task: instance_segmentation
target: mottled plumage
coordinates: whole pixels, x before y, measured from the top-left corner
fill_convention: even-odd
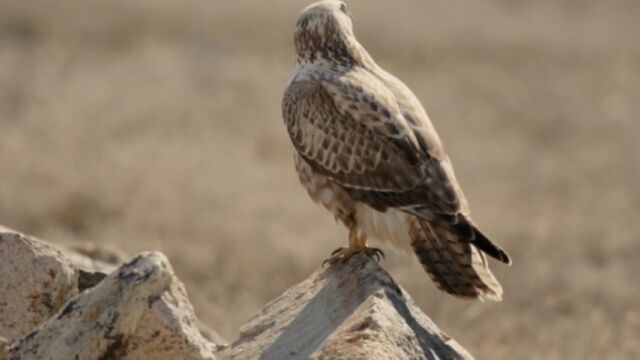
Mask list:
[[[350,229],[350,250],[359,251],[365,248],[367,237],[389,242],[400,249],[412,249],[426,270],[441,289],[458,296],[499,300],[503,291],[490,271],[483,252],[505,263],[511,263],[508,255],[482,234],[471,220],[466,200],[455,178],[451,164],[443,149],[441,142],[426,113],[414,94],[399,80],[379,67],[354,36],[350,16],[343,2],[332,0],[316,3],[306,8],[298,20],[294,36],[297,58],[294,74],[284,94],[282,109],[285,123],[295,149],[295,163],[301,181],[314,200],[321,203]]]

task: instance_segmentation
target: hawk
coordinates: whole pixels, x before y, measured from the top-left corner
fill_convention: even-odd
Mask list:
[[[418,99],[404,83],[380,67],[354,36],[351,17],[344,2],[336,0],[316,2],[303,10],[296,24],[294,39],[297,58],[294,73],[284,93],[282,105],[283,119],[294,147],[294,161],[300,180],[313,200],[322,204],[349,230],[349,246],[335,251],[327,261],[332,264],[341,262],[360,252],[378,256],[380,250],[367,247],[367,239],[386,241],[397,248],[414,252],[426,271],[441,290],[460,297],[501,300],[502,288],[488,267],[485,254],[507,264],[512,263],[507,253],[491,241],[480,231],[471,218],[467,201],[455,178],[451,163],[443,148],[440,139]]]

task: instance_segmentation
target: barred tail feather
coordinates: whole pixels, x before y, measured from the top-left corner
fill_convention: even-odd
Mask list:
[[[502,288],[488,267],[485,256],[468,241],[455,233],[421,219],[415,218],[411,223],[411,235],[413,248],[418,258],[425,270],[440,289],[456,296],[467,298],[476,298],[497,301],[502,300]]]

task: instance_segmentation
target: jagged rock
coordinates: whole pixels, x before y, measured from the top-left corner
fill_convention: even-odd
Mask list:
[[[124,262],[125,256],[118,250],[105,246],[88,243],[82,244],[77,243],[75,244],[61,244],[60,249],[70,260],[75,268],[78,269],[78,290],[83,291],[96,285],[119,266]]]
[[[113,271],[119,266],[125,262],[126,256],[120,251],[107,245],[101,245],[90,243],[65,243],[60,245],[61,249],[77,269],[81,270],[88,273],[100,273],[107,274]]]
[[[202,337],[192,307],[188,301],[183,284],[176,278],[166,257],[160,253],[152,252],[142,254],[109,275],[95,287],[82,293],[67,303],[59,313],[44,323],[41,327],[12,345],[9,350],[9,359],[213,359],[217,346]]]
[[[61,251],[50,245],[4,227],[0,227],[0,335],[4,337],[9,341],[13,341],[25,335],[54,314],[72,297],[77,294],[77,273],[71,262]]]
[[[471,355],[456,342],[440,330],[413,302],[410,298],[377,263],[365,255],[358,255],[344,264],[321,269],[268,304],[242,328],[240,339],[219,354],[222,359],[394,359],[472,359]]]
[[[242,328],[240,338],[230,346],[220,345],[224,342],[215,332],[198,323],[183,285],[175,276],[167,259],[161,253],[145,253],[111,271],[116,264],[99,255],[82,254],[66,249],[62,252],[52,246],[0,226],[0,349],[0,360],[35,359],[203,359],[367,359],[472,359],[471,355],[445,334],[418,309],[409,297],[376,262],[364,255],[356,256],[346,263],[321,269],[267,305]]]
[[[214,330],[204,324],[199,322],[198,327],[201,335],[207,340],[216,344],[218,351],[223,349],[227,347],[228,341],[220,335]]]

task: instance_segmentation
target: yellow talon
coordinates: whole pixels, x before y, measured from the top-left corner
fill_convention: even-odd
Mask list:
[[[381,249],[367,247],[366,237],[358,232],[356,229],[351,229],[349,233],[349,247],[345,248],[341,247],[333,251],[328,259],[323,261],[323,267],[327,264],[333,265],[346,262],[355,255],[364,252],[368,256],[374,258],[378,263],[381,258],[386,258],[384,253]]]

